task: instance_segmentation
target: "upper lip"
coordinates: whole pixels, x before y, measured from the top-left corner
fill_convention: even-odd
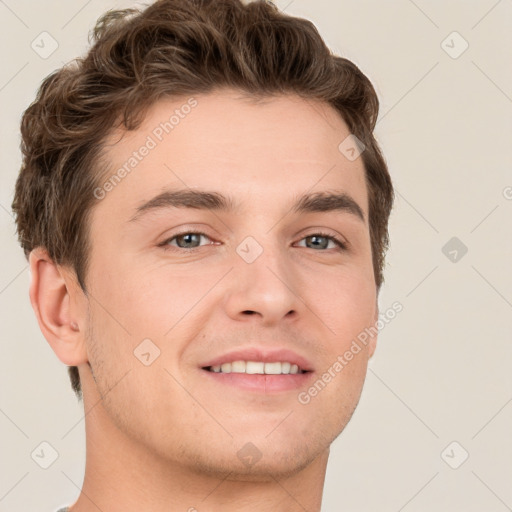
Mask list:
[[[246,361],[277,362],[289,362],[296,365],[301,369],[305,371],[313,371],[312,365],[307,359],[291,350],[287,349],[272,349],[272,350],[256,347],[250,347],[229,352],[214,358],[201,365],[202,368],[219,365],[241,360]]]

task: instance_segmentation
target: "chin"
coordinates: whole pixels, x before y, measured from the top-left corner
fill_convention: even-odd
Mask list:
[[[262,434],[259,440],[245,435],[238,441],[233,438],[231,446],[223,446],[211,447],[193,455],[187,454],[186,459],[193,462],[193,470],[217,478],[221,477],[231,481],[250,482],[266,482],[278,480],[296,475],[307,467],[320,456],[328,454],[329,447],[318,441],[312,442],[311,436],[307,444],[302,438],[296,437],[296,442],[287,446],[279,439],[274,444]]]

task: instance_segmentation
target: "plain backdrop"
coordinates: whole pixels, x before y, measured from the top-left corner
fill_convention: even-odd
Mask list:
[[[376,134],[384,151],[398,195],[390,223],[391,247],[387,258],[386,281],[379,300],[381,312],[398,300],[404,309],[380,332],[377,351],[370,365],[361,401],[349,425],[332,446],[322,503],[324,512],[408,512],[431,511],[500,512],[512,509],[512,235],[512,2],[508,0],[392,0],[287,0],[275,2],[288,13],[312,20],[332,50],[354,61],[372,79],[382,103]],[[134,2],[88,0],[56,1],[0,0],[1,77],[0,82],[1,122],[0,264],[1,352],[0,437],[1,445],[0,510],[7,512],[51,512],[76,500],[84,476],[85,448],[83,405],[76,400],[69,383],[66,366],[57,359],[39,329],[28,298],[29,268],[16,239],[11,209],[14,183],[20,166],[19,119],[46,75],[86,50],[88,33],[98,17],[109,8],[134,6]],[[47,446],[48,442],[59,456],[47,470],[36,463],[33,454]],[[49,57],[33,46],[44,37],[46,51],[55,50]]]

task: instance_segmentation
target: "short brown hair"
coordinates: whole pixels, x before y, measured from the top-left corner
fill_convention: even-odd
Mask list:
[[[93,191],[101,182],[99,160],[102,143],[114,126],[132,130],[139,126],[147,109],[160,98],[210,92],[221,87],[234,88],[255,97],[292,93],[307,99],[321,100],[331,105],[340,113],[350,130],[366,147],[361,156],[365,167],[369,204],[369,225],[375,281],[378,291],[383,281],[384,256],[388,246],[388,221],[394,198],[393,188],[387,167],[373,134],[379,107],[378,99],[370,81],[351,61],[331,53],[313,24],[308,20],[283,14],[271,1],[259,0],[245,4],[240,0],[159,0],[142,11],[129,9],[108,12],[100,18],[93,32],[93,44],[86,56],[78,59],[49,75],[43,82],[34,101],[24,113],[21,124],[23,162],[16,184],[12,208],[15,213],[19,240],[27,258],[32,249],[42,245],[55,263],[68,266],[74,270],[78,283],[86,294],[86,277],[91,244],[88,234],[88,219],[95,202]],[[81,398],[81,386],[77,366],[68,368],[74,392]]]

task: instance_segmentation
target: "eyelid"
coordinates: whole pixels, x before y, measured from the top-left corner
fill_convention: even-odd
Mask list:
[[[173,234],[157,245],[165,250],[171,250],[190,252],[198,251],[202,246],[186,249],[170,246],[169,242],[180,236],[188,234],[193,234],[203,236],[214,242],[214,243],[205,245],[215,245],[215,241],[210,235],[198,229],[189,228]],[[337,245],[337,249],[340,251],[347,251],[350,245],[347,240],[339,235],[322,228],[317,228],[308,234],[303,234],[298,241],[299,242],[307,238],[314,236],[318,236],[327,238]],[[317,252],[329,252],[327,250]]]
[[[337,246],[338,244],[339,249],[344,251],[347,250],[350,244],[345,238],[338,234],[336,234],[328,230],[321,228],[317,228],[309,234],[306,234],[301,237],[299,241],[301,241],[308,237],[315,236],[319,236],[327,238],[333,241]],[[322,252],[327,252],[325,251],[319,251]]]
[[[164,250],[168,250],[169,242],[181,236],[188,234],[194,234],[198,235],[203,236],[213,241],[212,237],[206,233],[200,230],[190,229],[185,229],[185,230],[173,234],[172,236],[168,237],[157,245],[164,248]],[[170,246],[179,251],[179,250],[190,252],[200,249],[202,246],[196,248],[184,249],[178,247]],[[213,245],[212,243],[207,245]]]

